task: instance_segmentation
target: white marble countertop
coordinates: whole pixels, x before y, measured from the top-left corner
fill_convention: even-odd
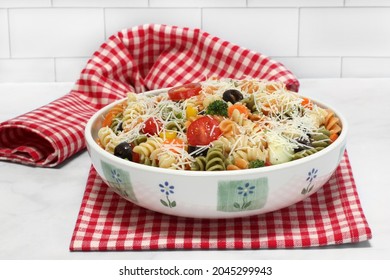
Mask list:
[[[81,202],[90,165],[88,155],[85,151],[80,153],[57,168],[37,168],[0,161],[0,259],[150,259],[290,259],[390,259],[390,179],[389,175],[390,143],[390,79],[307,79],[301,81],[300,94],[316,98],[336,108],[343,113],[349,122],[350,128],[347,147],[358,191],[363,209],[374,236],[370,241],[352,244],[304,249],[299,249],[212,251],[179,251],[109,252],[69,252],[69,246]],[[68,92],[73,87],[70,83],[14,84],[0,84],[1,107],[0,114],[0,122],[24,113],[49,102]]]

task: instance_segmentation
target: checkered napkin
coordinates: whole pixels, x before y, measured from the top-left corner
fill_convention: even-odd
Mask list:
[[[98,109],[116,100],[126,96],[127,91],[142,92],[148,90],[168,87],[189,82],[201,81],[210,76],[215,76],[240,79],[246,76],[262,79],[283,81],[289,89],[297,91],[299,84],[294,75],[281,64],[265,56],[229,43],[200,30],[161,25],[144,25],[122,31],[110,37],[93,55],[83,70],[79,79],[70,93],[38,109],[0,124],[0,160],[5,160],[38,166],[51,167],[57,165],[84,148],[85,144],[83,133],[86,122]]]
[[[316,193],[296,204],[278,211],[244,218],[226,219],[197,219],[176,217],[157,213],[137,206],[123,199],[104,184],[92,167],[70,246],[71,251],[143,250],[172,249],[247,249],[270,248],[294,248],[349,243],[364,241],[371,238],[371,232],[362,210],[353,177],[347,153],[346,152],[339,166],[329,181]]]

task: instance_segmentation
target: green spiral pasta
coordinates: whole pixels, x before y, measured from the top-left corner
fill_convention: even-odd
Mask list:
[[[302,150],[297,152],[293,154],[292,159],[293,160],[300,159],[318,152],[319,151],[325,148],[331,144],[331,141],[329,137],[330,136],[330,132],[322,126],[317,130],[315,134],[310,135],[311,148]]]
[[[253,113],[258,112],[258,110],[255,103],[254,97],[255,96],[251,95],[250,96],[242,100],[241,102],[246,105],[247,108]]]
[[[204,171],[206,168],[207,161],[205,156],[199,156],[195,158],[195,162],[191,163],[191,170],[196,171]]]
[[[326,129],[324,127],[320,127],[317,131],[317,133],[313,134],[310,136],[311,144],[314,148],[318,148],[320,147],[324,148],[330,145],[331,143],[331,141],[329,137],[330,136],[330,132]]]
[[[117,136],[121,130],[122,132],[122,125],[123,113],[121,112],[114,117],[112,122],[110,126],[110,127]]]
[[[279,82],[250,79],[240,80],[212,78],[206,81],[194,84],[197,94],[191,97],[173,100],[167,91],[157,95],[127,93],[127,100],[112,107],[104,117],[101,127],[98,132],[97,144],[110,153],[121,158],[120,148],[130,149],[134,156],[129,159],[147,165],[168,169],[210,171],[245,169],[251,164],[258,168],[263,163],[274,165],[309,156],[331,145],[340,134],[342,124],[333,111],[322,108],[313,101],[287,89],[283,83]],[[210,115],[214,115],[212,127],[209,121]],[[228,115],[225,114],[225,105],[228,106]],[[129,144],[118,147],[123,141]],[[119,148],[115,154],[115,147]]]
[[[145,135],[141,135],[139,136],[131,143],[135,146],[137,146],[141,144],[142,143],[146,142],[148,139],[149,138]]]
[[[182,131],[184,127],[184,123],[175,121],[172,121],[168,122],[165,126],[166,130],[175,131]]]
[[[226,170],[225,161],[225,157],[220,147],[213,147],[208,150],[206,157],[206,171],[215,171]]]
[[[313,154],[316,153],[321,150],[325,148],[323,147],[319,147],[315,148],[312,148],[304,150],[298,152],[293,154],[292,159],[293,160],[295,160],[300,159]]]

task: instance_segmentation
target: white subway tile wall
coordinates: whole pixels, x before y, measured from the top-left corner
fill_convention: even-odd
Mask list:
[[[8,19],[7,10],[3,9],[0,9],[0,58],[7,58],[10,56],[9,49],[9,40],[8,23]]]
[[[344,0],[289,0],[248,0],[248,4],[249,6],[260,7],[316,7],[321,6],[319,7],[332,6],[343,6],[344,4]]]
[[[203,10],[202,17],[202,25],[203,29],[212,34],[246,48],[271,56],[296,56],[298,52],[298,14],[299,10],[295,8],[288,8],[278,9],[266,8],[262,9],[258,8],[227,8],[223,9],[213,8]]]
[[[84,8],[80,9],[74,8],[48,8],[24,9],[9,9],[9,16],[10,48],[11,57],[19,58],[48,57],[77,57],[90,56],[97,47],[99,47],[104,40],[104,17],[102,9],[92,8]]]
[[[302,9],[300,15],[299,55],[306,56],[365,56],[369,55],[380,56],[390,56],[390,8],[369,8],[365,9],[357,8],[317,8],[315,9]]]
[[[109,8],[105,10],[105,19],[106,35],[107,39],[111,35],[122,29],[144,24],[149,23],[173,25],[190,27],[191,28],[199,28],[201,25],[201,9],[197,8],[193,9],[189,8],[118,8],[113,9]]]
[[[194,0],[188,1],[184,0],[149,0],[150,7],[246,7],[248,1],[244,0]]]
[[[11,59],[0,59],[0,82],[55,82],[55,74],[54,59],[50,58],[46,58],[32,59],[34,58],[22,59],[15,58]]]
[[[86,66],[88,59],[86,58],[56,58],[54,62],[55,62],[55,74],[56,82],[63,82],[76,81],[79,77],[80,71]]]
[[[72,82],[76,81],[87,60],[109,36],[122,29],[146,23],[159,23],[201,29],[230,42],[267,55],[284,64],[300,78],[358,78],[390,77],[390,0],[110,0],[0,0],[0,82]]]

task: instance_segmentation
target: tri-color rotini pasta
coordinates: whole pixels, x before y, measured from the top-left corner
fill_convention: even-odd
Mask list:
[[[158,95],[152,95],[129,93],[127,100],[113,107],[104,117],[103,124],[98,133],[97,141],[103,149],[123,159],[150,166],[180,170],[207,171],[238,170],[274,165],[300,159],[324,149],[337,139],[342,129],[341,122],[332,110],[321,107],[310,100],[286,89],[285,85],[281,82],[250,79],[241,80],[225,79],[211,79],[198,83],[188,84],[173,88],[166,92]]]

